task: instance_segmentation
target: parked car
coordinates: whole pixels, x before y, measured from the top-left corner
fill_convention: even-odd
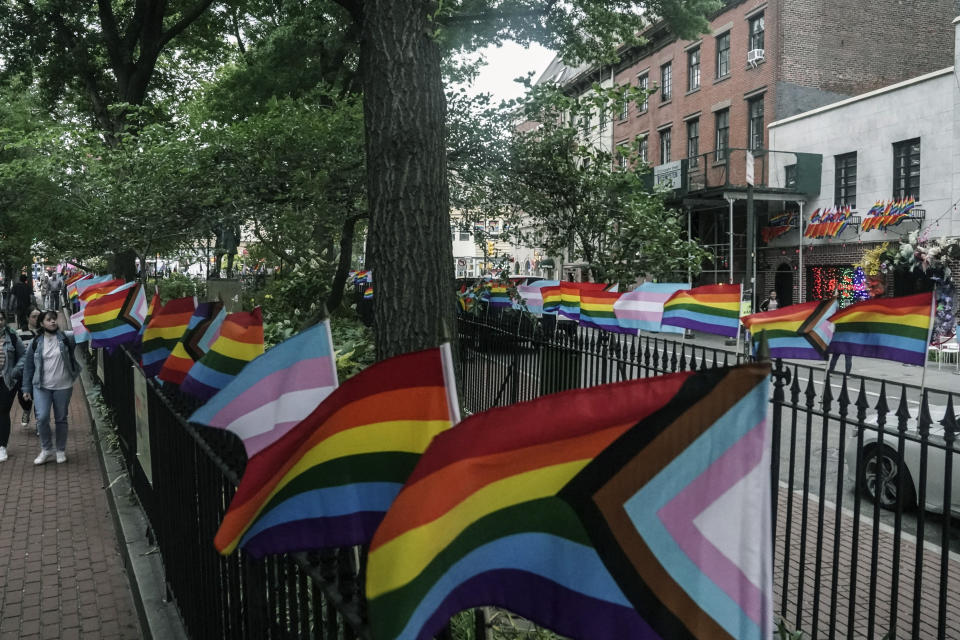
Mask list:
[[[883,443],[878,442],[880,433],[874,429],[865,429],[863,436],[863,458],[858,478],[857,469],[857,437],[856,429],[846,442],[844,451],[846,472],[849,479],[855,482],[856,489],[874,500],[879,499],[881,508],[893,510],[899,504],[905,511],[918,506],[921,448],[919,437],[914,431],[905,438],[903,460],[898,455],[899,435],[885,431]],[[947,453],[942,429],[935,429],[932,425],[926,449],[927,455],[925,498],[923,508],[929,512],[944,513],[945,464]],[[952,474],[949,513],[960,517],[960,448],[955,446],[951,456]],[[900,492],[900,478],[902,474],[904,491]]]

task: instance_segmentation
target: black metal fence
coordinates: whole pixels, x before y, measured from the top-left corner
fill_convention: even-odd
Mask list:
[[[955,411],[960,393],[926,390],[921,398],[918,386],[890,383],[879,378],[828,374],[821,363],[806,365],[776,361],[770,411],[773,430],[772,469],[775,553],[774,584],[779,612],[789,626],[806,632],[810,638],[862,637],[960,638],[960,608],[955,605],[960,589],[960,561],[952,556],[960,546],[960,529],[949,513],[960,513],[960,469],[956,470],[958,425]],[[667,373],[736,364],[737,354],[652,335],[626,336],[587,329],[565,322],[535,323],[521,313],[505,312],[487,316],[462,316],[459,321],[459,377],[465,410],[475,412],[532,398],[542,394]]]
[[[820,364],[804,365],[776,362],[770,412],[774,433],[771,478],[773,485],[776,603],[787,624],[814,637],[881,637],[893,630],[895,637],[932,638],[960,637],[960,610],[952,601],[960,591],[960,565],[950,551],[960,546],[959,529],[948,513],[960,511],[960,473],[955,472],[958,394],[920,389],[875,378],[828,375]],[[246,460],[241,445],[231,434],[191,426],[185,419],[195,407],[177,393],[143,380],[133,357],[123,350],[103,357],[103,396],[113,411],[131,480],[149,519],[165,566],[169,595],[177,604],[192,638],[331,638],[363,636],[366,628],[360,581],[362,553],[352,548],[250,561],[242,552],[222,558],[211,544]],[[458,320],[460,400],[469,413],[563,390],[675,372],[735,364],[736,354],[654,336],[623,336],[576,327],[568,323],[538,322],[510,312],[492,317],[463,316]],[[140,409],[142,443],[138,439],[134,384],[145,385],[147,404]]]

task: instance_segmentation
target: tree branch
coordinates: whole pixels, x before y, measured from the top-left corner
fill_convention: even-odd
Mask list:
[[[532,17],[543,17],[553,10],[557,3],[557,0],[552,0],[545,7],[534,9],[527,9],[507,11],[492,10],[469,14],[465,14],[453,15],[445,19],[440,19],[439,22],[446,25],[452,25],[468,23],[473,24],[479,22],[513,20],[517,18]]]
[[[123,40],[124,46],[127,51],[132,51],[134,45],[139,37],[140,33],[147,10],[147,6],[150,0],[137,0],[133,16],[127,27]]]
[[[159,43],[159,49],[162,49],[168,42],[181,33],[191,24],[195,21],[213,4],[214,0],[199,0],[192,8],[184,12],[183,17],[168,29],[161,37]]]
[[[98,0],[98,14],[100,19],[101,27],[107,50],[113,68],[118,77],[122,74],[126,75],[125,62],[122,55],[121,42],[111,1],[109,0]]]
[[[363,0],[334,0],[334,2],[346,10],[357,25],[362,24],[363,20]]]

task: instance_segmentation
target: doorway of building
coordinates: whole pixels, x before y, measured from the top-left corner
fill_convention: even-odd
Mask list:
[[[774,289],[776,292],[780,307],[788,306],[794,303],[793,298],[793,287],[794,271],[789,264],[782,264],[777,269]]]

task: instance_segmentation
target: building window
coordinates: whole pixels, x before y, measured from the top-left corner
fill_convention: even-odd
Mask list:
[[[852,152],[845,154],[835,156],[835,204],[839,206],[849,206],[852,208],[856,208],[857,152]]]
[[[622,121],[628,119],[629,107],[629,101],[625,97],[620,100],[618,112],[618,119]]]
[[[589,134],[591,126],[591,118],[592,114],[590,109],[586,109],[581,116],[580,125],[582,133],[585,136]]]
[[[638,77],[638,88],[645,93],[648,89],[648,74],[644,74]],[[641,102],[637,102],[637,109],[638,115],[645,113],[648,109],[648,99],[645,94]]]
[[[700,58],[701,54],[699,46],[696,49],[692,50],[688,53],[688,90],[692,91],[700,88]]]
[[[730,33],[729,31],[716,38],[716,67],[718,79],[724,77],[730,73]]]
[[[469,231],[461,229],[459,232],[459,240],[462,241],[469,241],[470,239],[470,235]]]
[[[785,188],[790,189],[795,189],[797,186],[797,164],[792,164],[790,165],[785,165],[784,170]]]
[[[668,63],[661,66],[661,97],[663,102],[670,100],[672,96],[672,63]]]
[[[764,15],[761,13],[749,19],[749,50],[764,50]]]
[[[622,140],[616,144],[617,155],[619,168],[626,171],[629,167],[629,157],[628,140]]]
[[[671,154],[671,128],[667,128],[659,131],[660,139],[660,153],[661,165],[670,162]]]
[[[715,113],[716,123],[716,132],[715,161],[721,162],[726,160],[727,151],[729,147],[729,109],[724,109]]]
[[[687,122],[687,149],[688,167],[698,167],[699,151],[699,119],[695,119]]]
[[[763,148],[764,130],[764,97],[762,96],[748,101],[749,115],[748,148],[754,150]]]
[[[638,158],[640,162],[647,163],[648,161],[648,136],[644,135],[639,141]]]
[[[894,143],[893,148],[894,163],[893,178],[893,196],[895,200],[901,200],[912,196],[916,200],[920,199],[919,189],[920,183],[920,165],[921,159],[920,155],[921,143],[919,138],[910,140]]]

